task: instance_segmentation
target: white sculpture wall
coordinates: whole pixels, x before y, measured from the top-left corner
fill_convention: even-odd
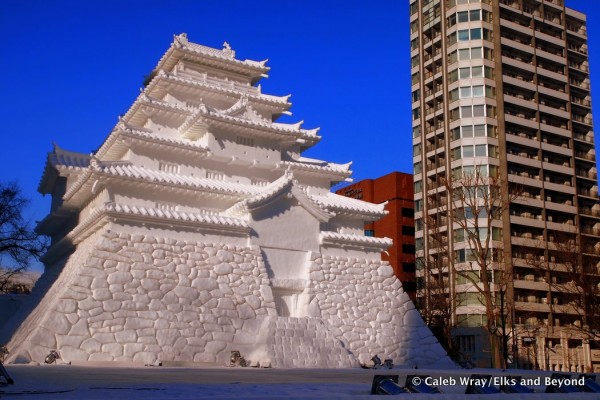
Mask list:
[[[61,276],[38,308],[10,344],[19,349],[10,356],[15,362],[41,361],[50,350],[58,349],[64,361],[130,361],[153,365],[161,362],[180,361],[225,365],[232,350],[240,350],[245,357],[255,363],[277,367],[354,367],[376,355],[393,359],[396,364],[411,366],[415,364],[450,366],[449,360],[421,319],[386,263],[310,253],[310,271],[303,294],[309,298],[305,317],[278,317],[267,272],[259,248],[181,240],[120,232],[117,225],[110,230],[91,238],[84,248],[92,248],[87,259],[75,257],[67,263]]]

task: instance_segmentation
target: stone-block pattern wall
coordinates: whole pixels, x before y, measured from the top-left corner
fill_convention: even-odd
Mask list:
[[[24,362],[31,360],[42,362],[50,350],[57,349],[64,361],[130,361],[147,364],[174,361],[227,365],[231,350],[239,350],[251,363],[278,367],[355,367],[377,354],[381,358],[392,358],[397,365],[453,366],[447,356],[425,325],[387,263],[330,256],[312,253],[310,267],[308,316],[301,318],[278,317],[266,268],[259,248],[160,237],[116,231],[103,230],[81,244],[74,253],[54,267],[62,270],[41,301],[17,331],[9,345],[11,361]]]
[[[151,364],[162,361],[218,362],[222,364],[229,358],[230,344],[254,346],[262,318],[276,313],[268,278],[258,249],[217,244],[189,242],[123,233],[107,232],[91,252],[91,256],[77,270],[53,304],[29,341],[37,351],[30,355],[37,361],[51,349],[59,349],[63,360],[98,361],[126,360]]]
[[[310,317],[320,317],[336,337],[344,341],[348,349],[364,364],[376,354],[382,359],[391,358],[395,364],[410,367],[421,365],[444,367],[454,367],[453,363],[426,325],[407,294],[401,289],[401,283],[394,275],[392,267],[386,262],[344,257],[313,254],[310,269],[311,300],[308,307]]]
[[[323,322],[320,318],[309,318],[279,317],[272,320],[269,326],[269,336],[267,340],[267,347],[271,350],[273,364],[279,367],[292,368],[296,367],[305,368],[345,368],[358,367],[359,363],[356,357],[334,333]]]

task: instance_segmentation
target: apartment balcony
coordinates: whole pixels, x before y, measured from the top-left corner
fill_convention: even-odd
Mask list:
[[[572,113],[572,120],[575,122],[589,126],[592,126],[593,122],[592,118],[591,117],[583,116],[578,114]]]
[[[582,187],[578,187],[577,190],[577,194],[581,196],[590,197],[596,199],[598,198],[598,189],[597,187],[587,188]]]
[[[526,80],[526,77],[520,75],[513,72],[505,72],[504,70],[503,79],[504,83],[509,84],[533,92],[535,92],[537,89],[536,85],[532,81],[533,75],[530,80]]]
[[[515,307],[516,311],[521,311],[540,312],[549,313],[550,311],[550,306],[547,304],[534,302],[516,301],[515,302]]]
[[[510,218],[510,223],[513,224],[526,226],[530,226],[538,228],[544,228],[544,222],[541,217],[541,215],[539,215],[535,217],[527,217],[523,216],[511,215]]]
[[[594,136],[592,132],[590,130],[590,132],[583,134],[585,133],[574,132],[574,139],[577,140],[593,144],[594,142]]]
[[[576,174],[577,178],[589,179],[595,182],[597,179],[597,173],[594,169],[586,170],[580,169],[576,169]]]
[[[540,75],[544,77],[553,79],[560,82],[566,82],[566,77],[564,73],[552,66],[551,62],[544,64],[539,62],[537,70],[538,75]]]
[[[502,61],[503,65],[508,65],[517,68],[521,69],[528,72],[536,72],[532,62],[531,58],[524,58],[523,56],[514,54],[506,53],[506,55],[503,51],[502,57]]]
[[[583,90],[589,91],[590,89],[590,85],[588,80],[580,80],[572,78],[568,80],[570,85]]]
[[[514,288],[517,289],[535,290],[540,291],[547,291],[550,289],[550,285],[544,281],[534,281],[533,278],[529,279],[519,279],[515,278],[514,283]]]
[[[581,207],[579,208],[580,214],[587,216],[588,216],[600,218],[600,208],[586,207]]]
[[[590,112],[591,108],[591,101],[585,98],[575,97],[577,96],[571,96],[570,100],[572,105],[582,108],[584,108]]]
[[[575,153],[575,157],[580,159],[594,162],[595,160],[595,153],[594,149],[592,149],[588,151],[582,151],[576,150]]]
[[[505,121],[509,123],[520,125],[534,129],[538,129],[538,123],[536,118],[516,110],[513,110],[514,114],[506,113],[505,116]]]
[[[505,103],[513,104],[518,107],[526,108],[532,110],[530,111],[536,113],[537,107],[534,97],[525,94],[512,91],[505,90],[504,99]]]
[[[564,100],[569,100],[565,90],[566,84],[566,79],[562,79],[558,81],[546,78],[540,74],[538,77],[538,89],[540,93],[547,95]]]
[[[531,154],[525,152],[521,152],[517,154],[510,154],[512,153],[507,154],[507,161],[515,163],[521,165],[525,165],[534,168],[541,168],[542,166],[541,161],[536,158],[538,157],[531,156]],[[525,176],[529,176],[521,173],[518,175]]]
[[[579,24],[567,21],[566,25],[567,31],[569,34],[573,34],[581,38],[586,39],[587,37],[587,29],[585,25],[581,24]]]
[[[542,131],[562,136],[566,138],[571,138],[571,133],[568,129],[568,125],[567,121],[562,121],[551,118],[546,117],[542,117],[541,120],[540,128]]]
[[[550,171],[562,174],[568,175],[572,174],[572,167],[570,166],[568,161],[564,161],[561,165],[554,162],[549,162],[550,158],[545,157],[541,167],[546,171]],[[565,184],[567,183],[561,182],[556,182],[554,183]]]
[[[511,51],[518,50],[529,55],[533,55],[534,49],[531,45],[531,38],[528,43],[525,38],[518,35],[503,34],[501,38],[501,44],[507,48],[511,49]],[[517,56],[515,53],[514,57],[522,57],[521,55]]]

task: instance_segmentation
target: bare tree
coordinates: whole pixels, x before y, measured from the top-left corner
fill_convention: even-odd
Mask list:
[[[580,337],[589,340],[600,341],[600,268],[595,257],[600,253],[600,246],[596,240],[582,236],[560,232],[553,232],[551,236],[548,253],[549,257],[536,258],[532,257],[526,260],[544,279],[548,284],[550,297],[549,302],[552,315],[565,314],[576,317],[574,323],[568,326],[571,331],[578,332]],[[560,298],[559,304],[553,300],[555,296]]]
[[[432,331],[452,358],[458,357],[458,351],[452,338],[451,332],[454,326],[453,321],[453,311],[455,306],[452,299],[451,280],[448,240],[445,217],[445,210],[442,211],[434,216],[428,215],[423,217],[424,225],[424,231],[428,236],[428,253],[417,259],[421,273],[422,285],[418,288],[419,292],[417,307],[427,325]],[[441,205],[438,210],[444,208],[445,201],[441,204],[435,204],[435,206]],[[439,201],[439,199],[432,200]]]
[[[29,201],[22,195],[20,187],[15,183],[0,183],[0,262],[2,266],[0,270],[0,292],[4,292],[8,287],[14,283],[14,277],[28,268],[33,260],[39,258],[46,248],[46,244],[39,234],[32,230],[28,221],[23,218],[23,211]]]
[[[482,168],[477,166],[468,172],[463,171],[459,176],[450,177],[444,184],[451,203],[448,213],[454,232],[454,248],[458,255],[454,262],[460,265],[454,267],[456,275],[462,277],[471,284],[480,299],[486,319],[484,327],[488,335],[492,358],[492,365],[497,368],[506,366],[508,355],[507,351],[508,333],[506,328],[510,314],[505,299],[508,285],[512,282],[512,274],[511,263],[503,263],[503,251],[500,241],[501,218],[508,210],[511,202],[519,198],[521,192],[517,186],[510,186],[497,177],[487,175]],[[462,250],[457,244],[462,242],[466,244]],[[504,349],[504,357],[501,357],[501,342]]]

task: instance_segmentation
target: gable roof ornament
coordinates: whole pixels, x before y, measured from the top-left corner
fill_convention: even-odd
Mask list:
[[[327,222],[337,214],[327,210],[316,202],[306,193],[304,188],[294,178],[292,170],[289,167],[282,176],[270,184],[266,186],[265,190],[253,196],[243,200],[237,203],[225,211],[223,215],[247,219],[253,211],[260,209],[270,204],[277,199],[287,195],[287,197],[296,199],[301,207],[302,207],[321,222]]]

